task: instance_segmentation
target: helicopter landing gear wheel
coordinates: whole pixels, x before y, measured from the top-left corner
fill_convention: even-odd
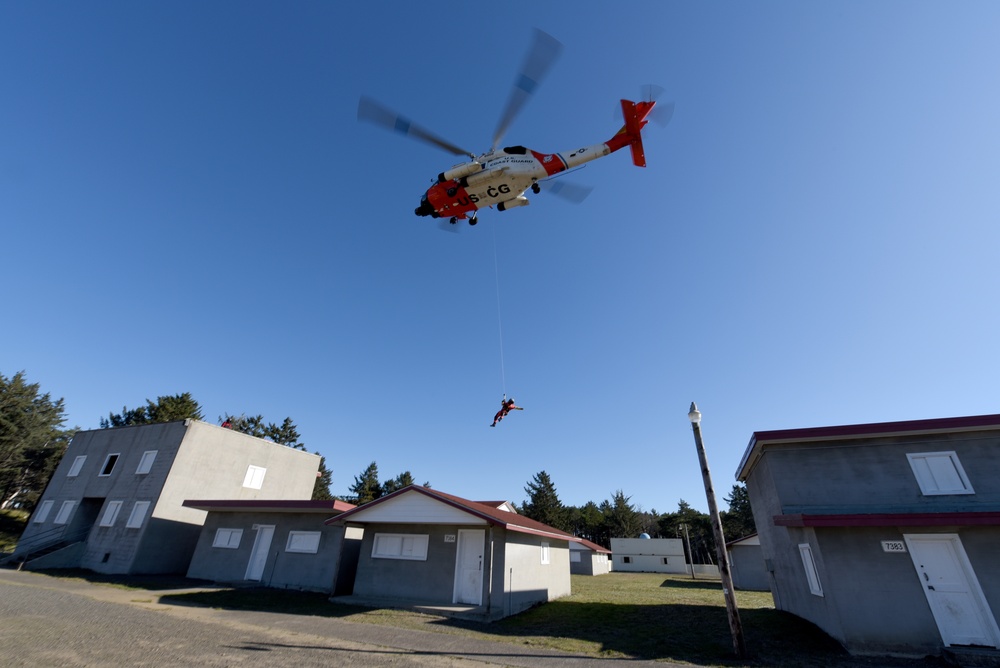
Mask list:
[[[535,194],[539,194],[541,189],[538,183],[533,183],[531,187],[533,193]]]
[[[472,226],[476,225],[478,221],[477,217],[474,216],[469,219],[469,225]]]

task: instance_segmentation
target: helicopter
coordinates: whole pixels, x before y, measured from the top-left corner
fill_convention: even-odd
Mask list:
[[[460,220],[467,220],[470,225],[476,225],[479,210],[490,206],[502,211],[529,205],[527,189],[538,195],[544,187],[550,192],[576,202],[583,201],[591,189],[561,181],[551,182],[553,178],[629,146],[633,163],[640,168],[646,165],[641,133],[651,117],[665,126],[673,112],[673,104],[661,106],[656,115],[652,114],[658,103],[653,99],[636,102],[621,98],[620,104],[624,125],[610,140],[565,152],[543,153],[518,145],[499,147],[504,134],[525,103],[535,91],[563,48],[561,43],[549,34],[536,29],[533,40],[512,89],[494,135],[490,149],[478,156],[446,140],[365,95],[359,99],[358,121],[367,121],[469,159],[440,173],[422,196],[414,212],[417,216],[446,219],[453,226]]]

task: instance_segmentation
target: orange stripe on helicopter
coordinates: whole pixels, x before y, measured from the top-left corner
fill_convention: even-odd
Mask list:
[[[560,154],[544,154],[531,150],[531,154],[544,168],[548,176],[567,170],[567,164]]]

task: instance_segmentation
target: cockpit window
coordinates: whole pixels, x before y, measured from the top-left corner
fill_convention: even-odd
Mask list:
[[[505,153],[510,154],[515,154],[522,155],[526,154],[527,150],[524,146],[512,146],[510,147],[506,147],[503,149]]]

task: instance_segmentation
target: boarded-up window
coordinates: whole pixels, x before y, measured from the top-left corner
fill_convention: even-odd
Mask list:
[[[401,559],[406,560],[426,560],[429,536],[421,534],[375,534],[372,554],[373,558]]]
[[[818,574],[810,545],[808,544],[800,544],[798,545],[809,588],[811,593],[818,596],[823,596],[823,591]]]
[[[136,471],[137,475],[145,474],[149,473],[155,460],[158,451],[154,450],[144,452]]]
[[[290,531],[286,545],[286,552],[308,553],[317,554],[320,540],[320,532]]]
[[[241,541],[242,529],[218,528],[213,541],[213,547],[231,549],[235,549],[239,547]]]
[[[551,556],[550,553],[550,544],[547,542],[542,542],[540,546],[541,558],[541,564],[545,565],[550,563]]]
[[[579,551],[573,550],[570,553],[570,561],[573,563],[577,563],[581,562],[581,555]]]
[[[100,526],[105,527],[109,527],[113,526],[116,520],[123,503],[123,500],[113,500],[108,503],[104,514],[100,523]]]
[[[144,520],[150,504],[150,501],[137,501],[134,505],[126,524],[126,528],[140,528]]]
[[[52,500],[47,500],[42,502],[35,514],[33,521],[36,523],[40,523],[45,521],[54,503]]]
[[[75,501],[64,501],[61,506],[54,520],[54,524],[62,525],[67,524],[74,508],[76,503]]]
[[[74,461],[66,477],[74,477],[78,476],[87,458],[84,454],[83,456],[77,456]]]
[[[264,477],[266,473],[266,468],[250,465],[245,476],[243,487],[261,490]]]
[[[907,453],[907,457],[921,490],[924,495],[942,495],[975,494],[955,451],[947,452],[913,453]]]

